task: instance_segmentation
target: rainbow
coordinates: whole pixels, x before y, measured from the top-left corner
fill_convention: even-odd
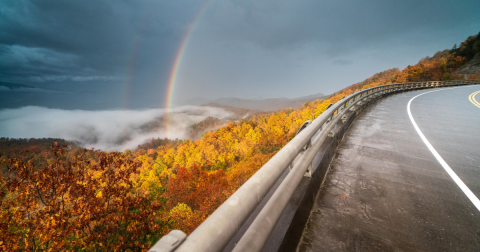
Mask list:
[[[169,79],[167,87],[165,107],[167,109],[167,113],[165,114],[166,130],[167,138],[169,135],[169,111],[172,105],[172,98],[173,96],[175,83],[182,60],[184,54],[191,36],[204,13],[208,6],[212,0],[206,0],[199,9],[196,14],[193,20],[189,26],[185,35],[181,42],[180,46],[176,54],[171,72],[170,71]]]

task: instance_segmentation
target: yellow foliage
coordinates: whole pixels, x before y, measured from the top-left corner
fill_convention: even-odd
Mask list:
[[[169,211],[169,216],[174,223],[176,229],[179,229],[186,232],[191,229],[192,224],[191,226],[192,221],[191,221],[193,214],[191,208],[187,205],[183,203],[179,203],[179,204]]]

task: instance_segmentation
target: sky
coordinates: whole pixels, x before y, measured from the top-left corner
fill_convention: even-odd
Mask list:
[[[183,101],[197,97],[212,99],[223,97],[255,98],[296,97],[319,93],[329,94],[365,79],[377,72],[396,67],[401,69],[441,50],[450,48],[480,31],[480,0],[405,0],[401,1],[381,0],[356,1],[352,0],[326,1],[301,0],[297,1],[273,0],[226,0],[220,1],[168,0],[78,0],[1,0],[0,5],[0,82],[16,83],[57,90],[98,94],[94,99],[105,99],[102,109],[109,106],[129,109],[166,107],[169,94],[169,84],[173,83],[172,104],[179,104]]]

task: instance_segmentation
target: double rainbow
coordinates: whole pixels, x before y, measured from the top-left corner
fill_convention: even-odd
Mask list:
[[[196,27],[208,6],[212,0],[206,0],[197,12],[193,20],[188,28],[186,33],[181,43],[176,55],[172,69],[170,73],[169,80],[167,87],[167,94],[166,98],[165,107],[167,109],[167,113],[165,114],[166,124],[165,130],[168,138],[169,136],[169,111],[172,105],[172,99],[174,91],[174,88],[178,73],[182,60],[183,56],[188,45],[190,39]]]

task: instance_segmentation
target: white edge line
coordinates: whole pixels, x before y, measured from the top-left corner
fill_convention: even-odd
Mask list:
[[[435,92],[441,90],[435,90],[420,94],[414,97],[408,102],[407,109],[408,114],[411,121],[414,127],[421,138],[431,152],[442,166],[445,170],[460,188],[475,206],[480,212],[480,201],[473,193],[464,183],[451,168],[439,154],[430,143],[424,135],[414,120],[410,110],[411,102],[417,97],[428,93]],[[441,89],[444,90],[446,89]]]

